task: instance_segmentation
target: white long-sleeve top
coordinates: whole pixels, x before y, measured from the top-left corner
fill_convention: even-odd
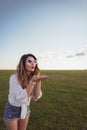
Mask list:
[[[22,87],[18,82],[17,78],[17,74],[12,74],[14,75],[11,75],[9,83],[9,92],[8,99],[11,105],[21,107],[21,119],[24,119],[26,117],[27,111],[27,105],[30,105],[31,98],[33,97],[34,101],[35,100],[33,96],[33,91],[29,97],[28,96],[26,91],[26,87],[24,90]],[[42,96],[42,92],[40,92],[40,95],[39,95],[37,100]]]

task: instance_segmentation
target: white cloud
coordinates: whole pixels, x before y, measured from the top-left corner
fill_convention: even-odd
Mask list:
[[[69,54],[65,57],[70,58],[72,58],[78,56],[83,56],[87,55],[87,46],[85,46],[85,47],[80,49],[79,51],[75,53],[73,51],[69,51],[69,53],[70,53],[72,54]],[[72,53],[72,52],[73,52],[73,53]]]
[[[58,53],[51,51],[49,52],[45,53],[47,54],[42,54],[38,55],[38,59],[39,61],[42,60],[55,60],[56,59],[57,61],[58,57]]]

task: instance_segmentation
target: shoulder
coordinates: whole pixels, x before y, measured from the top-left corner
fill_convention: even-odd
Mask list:
[[[10,80],[13,80],[17,79],[17,74],[15,74],[17,73],[13,74],[10,76]]]

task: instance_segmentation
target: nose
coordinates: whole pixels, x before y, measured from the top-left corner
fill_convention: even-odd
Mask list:
[[[32,60],[32,64],[34,65],[35,64]]]

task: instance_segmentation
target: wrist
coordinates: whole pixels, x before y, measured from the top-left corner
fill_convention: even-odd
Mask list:
[[[42,81],[37,81],[36,84],[40,84],[41,82]]]
[[[32,85],[35,85],[37,83],[33,81],[30,81],[31,86]]]

